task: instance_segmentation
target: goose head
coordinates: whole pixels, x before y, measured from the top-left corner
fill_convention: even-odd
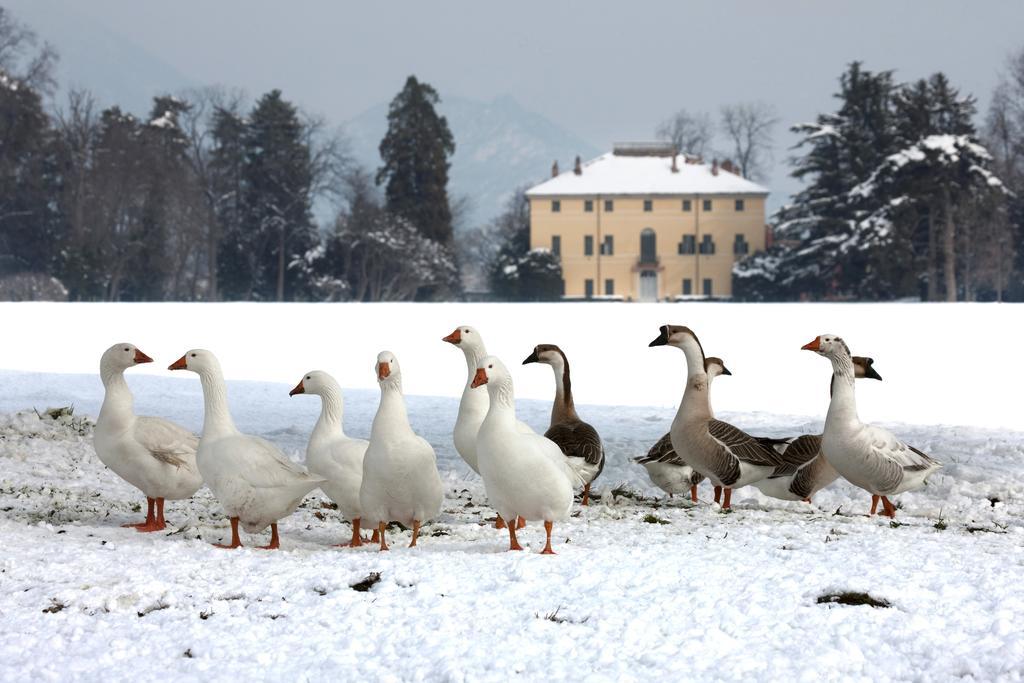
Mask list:
[[[471,387],[476,388],[487,384],[489,390],[511,382],[511,375],[506,366],[496,356],[487,356],[482,360],[478,366]]]
[[[841,338],[833,334],[822,334],[800,348],[811,351],[828,358],[835,358],[843,354],[850,356],[851,354],[848,346]]]
[[[703,357],[703,351],[700,343],[694,332],[689,328],[685,326],[675,325],[661,325],[659,336],[649,343],[649,347],[662,346],[674,346],[684,350],[689,346],[695,346],[700,349]]]
[[[468,355],[478,352],[483,351],[484,345],[482,338],[478,331],[471,326],[463,325],[456,328],[452,333],[442,338],[442,340],[460,348]]]
[[[100,364],[101,370],[118,372],[134,366],[138,364],[153,362],[153,359],[144,353],[134,345],[129,343],[114,344],[102,354]]]
[[[375,370],[379,384],[383,387],[397,385],[400,381],[401,372],[399,364],[395,355],[389,351],[383,351],[378,354],[375,366]]]
[[[192,349],[168,367],[169,370],[186,370],[201,374],[208,372],[220,372],[220,365],[215,355],[210,351],[203,349]]]
[[[705,373],[707,374],[709,382],[719,375],[724,375],[731,376],[732,374],[724,364],[721,358],[715,357],[707,357],[705,360]]]
[[[853,356],[854,374],[855,378],[868,378],[881,381],[882,378],[873,368],[874,359],[869,357]]]
[[[527,358],[523,360],[523,365],[534,363],[541,363],[560,368],[564,366],[566,361],[564,352],[556,345],[550,344],[538,344]]]
[[[308,372],[289,393],[289,397],[298,394],[312,394],[322,396],[337,386],[337,382],[327,372],[317,370]]]

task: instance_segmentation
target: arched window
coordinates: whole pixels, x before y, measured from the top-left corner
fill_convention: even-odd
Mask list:
[[[641,263],[656,263],[656,256],[657,252],[656,245],[656,232],[650,228],[646,228],[641,232],[640,239],[640,259]]]

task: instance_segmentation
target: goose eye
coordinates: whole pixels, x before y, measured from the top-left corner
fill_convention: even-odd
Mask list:
[[[489,365],[488,368],[489,369],[493,369],[493,365]]]
[[[197,355],[196,353],[192,353],[191,356],[191,357],[195,358]]]
[[[465,334],[470,334],[471,332],[471,331],[467,329],[465,330],[464,331]]]
[[[310,376],[306,376],[305,378],[306,380],[310,380],[311,378]]]
[[[131,350],[127,347],[125,348],[124,349],[125,352],[129,352]]]

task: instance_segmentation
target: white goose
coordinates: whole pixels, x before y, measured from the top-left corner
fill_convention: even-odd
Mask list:
[[[443,500],[443,487],[437,468],[435,450],[426,440],[414,433],[409,422],[401,386],[401,372],[397,359],[391,352],[383,351],[378,355],[376,365],[378,380],[381,390],[381,401],[372,425],[369,446],[365,454],[360,499],[363,519],[376,525],[379,532],[380,550],[388,550],[385,535],[386,524],[394,520],[412,528],[411,548],[416,546],[421,524],[439,514]]]
[[[363,544],[360,533],[361,511],[359,500],[364,458],[369,442],[362,439],[351,438],[344,433],[343,422],[343,400],[341,387],[331,375],[323,371],[310,371],[288,395],[311,394],[320,396],[322,404],[321,414],[311,434],[306,453],[306,466],[310,472],[327,479],[320,487],[338,507],[340,514],[352,524],[352,537],[347,546],[358,547]]]
[[[844,341],[836,335],[826,334],[817,337],[801,348],[818,353],[831,361],[834,375],[833,389],[822,438],[822,450],[831,465],[848,481],[872,494],[872,515],[881,497],[885,516],[895,517],[895,507],[887,497],[921,487],[929,475],[942,467],[940,462],[901,441],[889,431],[882,428],[862,423],[857,414],[854,383],[855,372],[850,350]]]
[[[722,486],[724,490],[723,509],[731,508],[731,489],[742,487],[769,476],[783,461],[779,454],[753,437],[725,422],[714,418],[711,413],[704,353],[696,335],[686,326],[665,325],[660,328],[660,336],[651,342],[650,346],[671,345],[683,350],[686,359],[688,371],[686,387],[670,432],[673,448],[695,469],[708,477],[714,486]]]
[[[542,554],[554,554],[550,544],[553,523],[567,518],[573,502],[573,488],[582,485],[582,481],[568,463],[559,446],[549,439],[534,433],[526,434],[519,431],[516,426],[512,377],[506,367],[494,355],[483,359],[475,374],[473,388],[486,384],[490,403],[488,413],[479,431],[478,448],[480,470],[490,504],[506,519],[522,517],[528,520],[543,520],[546,533],[546,544]],[[517,541],[515,525],[509,523],[510,550],[523,550]]]
[[[821,449],[822,435],[804,435],[782,439],[768,438],[758,438],[761,442],[775,449],[786,462],[770,476],[752,484],[766,495],[783,500],[811,502],[811,497],[818,491],[826,487],[838,478],[839,474],[823,455]],[[873,368],[873,359],[864,357],[853,356],[854,373],[856,378],[869,378],[881,381],[881,377]],[[834,375],[829,389],[831,397],[835,380]]]
[[[692,502],[698,502],[697,491],[698,484],[705,479],[704,475],[693,469],[674,449],[671,442],[671,432],[664,435],[648,452],[646,456],[637,457],[634,461],[644,466],[652,482],[659,488],[671,496],[689,490]],[[721,359],[716,357],[708,357],[705,362],[705,369],[708,379],[708,392],[715,377],[732,374],[726,367]],[[714,502],[720,503],[721,487],[714,486]]]
[[[136,416],[133,411],[133,396],[124,378],[124,370],[137,364],[153,362],[151,358],[131,343],[114,344],[103,353],[100,362],[100,374],[105,390],[104,400],[94,430],[93,444],[100,461],[129,483],[141,490],[147,498],[147,516],[144,522],[137,524],[126,524],[144,533],[165,529],[164,499],[178,500],[190,498],[203,484],[196,462],[196,451],[199,440],[194,434],[170,421],[155,417]]]
[[[477,439],[480,427],[488,411],[489,403],[488,393],[484,391],[474,391],[472,385],[477,368],[482,360],[488,355],[482,336],[473,326],[462,325],[441,340],[456,346],[463,352],[467,365],[467,377],[459,407],[459,411],[453,433],[454,445],[461,458],[478,474]],[[517,431],[524,433],[535,433],[531,427],[522,421],[516,420]],[[505,528],[505,521],[499,514],[494,528]],[[524,520],[518,520],[519,527],[524,526]]]
[[[199,375],[204,395],[204,422],[197,455],[197,463],[203,479],[230,518],[232,533],[230,545],[214,544],[219,547],[236,548],[242,545],[238,530],[239,522],[248,533],[257,533],[270,526],[272,530],[271,542],[264,549],[279,549],[278,521],[294,512],[305,496],[327,480],[312,475],[286,457],[276,446],[259,437],[243,434],[236,428],[228,407],[225,382],[219,361],[210,351],[194,348],[170,366],[169,370],[189,370]]]

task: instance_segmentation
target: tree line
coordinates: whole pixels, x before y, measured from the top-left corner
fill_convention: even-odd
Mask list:
[[[0,7],[0,295],[4,298],[67,298],[73,300],[124,301],[164,300],[215,301],[395,300],[452,298],[460,289],[446,181],[455,144],[445,118],[437,114],[438,95],[432,87],[411,76],[389,106],[387,133],[380,145],[381,169],[360,168],[347,154],[343,136],[272,89],[247,106],[243,94],[216,87],[154,97],[150,111],[139,117],[116,106],[102,108],[88,91],[71,91],[60,105],[45,104],[55,89],[56,52]],[[318,227],[313,212],[318,205],[332,207],[333,221]]]
[[[734,269],[734,296],[746,300],[888,300],[913,297],[929,301],[1024,300],[1024,148],[1024,49],[1009,60],[981,129],[976,124],[976,99],[960,92],[942,72],[908,83],[896,83],[892,71],[871,72],[855,61],[839,79],[838,109],[791,128],[802,137],[794,149],[792,175],[806,184],[773,218],[775,245],[738,263]]]

